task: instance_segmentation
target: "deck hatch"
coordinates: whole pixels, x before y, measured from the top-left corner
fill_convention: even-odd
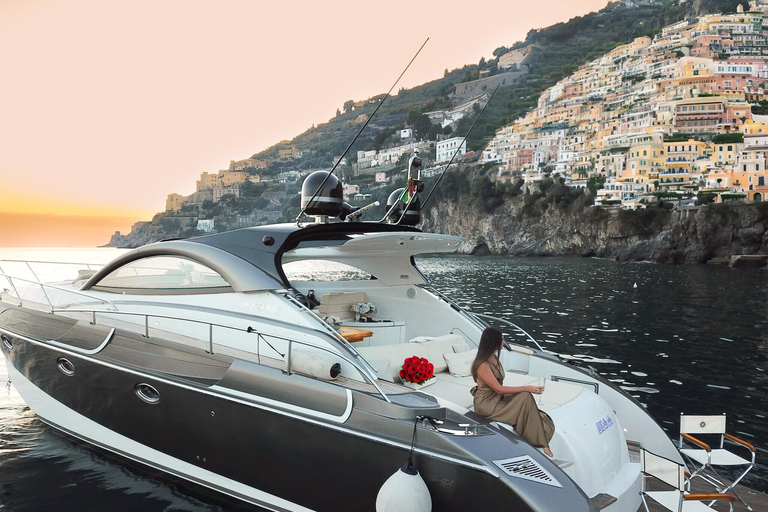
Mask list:
[[[510,477],[515,477],[537,482],[556,487],[563,487],[550,473],[528,455],[500,460],[494,460],[493,462]]]

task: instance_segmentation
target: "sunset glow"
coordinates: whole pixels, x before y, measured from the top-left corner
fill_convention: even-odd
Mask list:
[[[198,174],[227,168],[231,160],[241,160],[330,118],[347,99],[363,99],[386,91],[427,36],[431,40],[398,87],[411,87],[441,77],[443,72],[490,57],[494,49],[524,39],[526,32],[605,7],[606,0],[556,0],[546,3],[491,0],[468,16],[466,3],[389,1],[385,6],[344,0],[329,2],[265,2],[234,0],[222,3],[193,1],[139,2],[8,0],[0,2],[0,62],[5,76],[0,88],[0,245],[55,245],[51,238],[68,235],[68,245],[104,245],[115,230],[127,231],[134,221],[147,220],[164,209],[168,193],[193,193]],[[74,226],[89,223],[102,233],[96,242]],[[29,214],[23,224],[9,214]],[[69,225],[61,219],[77,217],[83,221]],[[21,224],[27,232],[18,239]]]

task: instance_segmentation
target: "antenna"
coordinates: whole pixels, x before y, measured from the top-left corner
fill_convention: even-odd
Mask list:
[[[366,127],[373,118],[386,99],[390,96],[392,91],[402,77],[419,54],[430,38],[427,38],[397,79],[393,84],[385,96],[379,103],[372,113],[350,143],[316,190],[313,195],[307,203],[307,206],[312,203],[317,195],[322,189],[329,177],[333,175],[340,162],[341,162]],[[306,205],[296,218],[297,223],[300,217],[305,213]]]
[[[432,194],[456,157],[461,147],[466,141],[478,121],[482,116],[501,84],[499,83],[490,96],[488,101],[476,118],[470,127],[462,142],[456,150],[443,171],[423,202],[420,211],[424,209]],[[406,208],[411,205],[412,197],[406,206]]]

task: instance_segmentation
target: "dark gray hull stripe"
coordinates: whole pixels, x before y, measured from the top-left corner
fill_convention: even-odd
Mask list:
[[[42,421],[52,427],[70,436],[105,450],[147,466],[184,479],[194,483],[240,500],[278,512],[293,512],[293,509],[289,509],[275,506],[274,504],[262,501],[226,488],[214,485],[207,481],[154,462],[117,449],[81,435],[59,425],[54,422],[41,417]],[[298,505],[297,508],[305,508]]]
[[[250,398],[248,400],[234,396],[237,391],[231,391],[227,390],[227,394],[222,393],[223,388],[216,388],[220,392],[215,392],[187,385],[160,377],[140,372],[83,355],[67,349],[52,347],[49,343],[31,339],[23,335],[0,328],[0,332],[23,339],[28,342],[45,348],[54,349],[69,355],[83,359],[95,364],[141,377],[151,379],[172,386],[256,408],[304,422],[389,446],[395,447],[409,451],[411,447],[410,443],[405,443],[361,432],[323,421],[273,407],[255,400],[257,397],[239,393]],[[496,478],[500,478],[500,473],[483,464],[472,462],[420,448],[414,447],[414,452],[430,457],[487,473]],[[347,389],[349,403],[351,404],[351,390]],[[348,411],[351,415],[351,406]]]

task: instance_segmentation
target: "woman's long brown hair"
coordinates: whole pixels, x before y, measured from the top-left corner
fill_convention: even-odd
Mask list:
[[[501,331],[493,327],[488,327],[483,332],[480,340],[476,357],[471,366],[471,374],[474,380],[477,381],[477,371],[480,365],[489,359],[494,354],[498,356],[500,352],[503,339],[503,335]]]

